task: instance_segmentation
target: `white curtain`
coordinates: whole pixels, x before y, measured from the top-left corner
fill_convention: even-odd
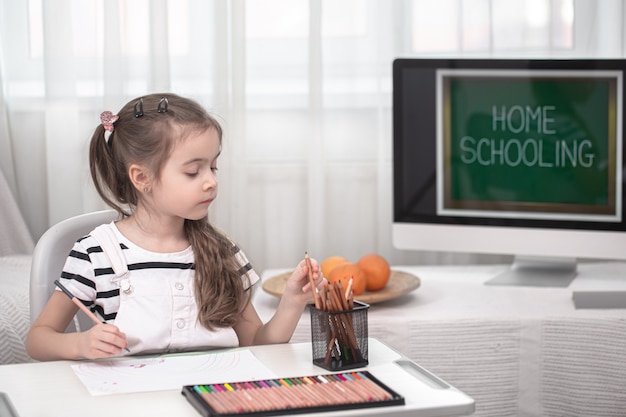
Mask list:
[[[624,0],[275,0],[0,0],[0,164],[35,240],[53,223],[80,213],[103,208],[89,181],[87,143],[103,109],[115,112],[128,100],[146,93],[170,91],[197,99],[220,118],[227,133],[219,169],[220,196],[211,210],[211,218],[239,242],[259,269],[294,265],[306,251],[319,259],[336,254],[355,260],[365,253],[378,252],[395,264],[501,261],[500,257],[399,251],[391,243],[392,199],[392,150],[391,63],[395,57],[447,56],[452,57],[624,57]]]

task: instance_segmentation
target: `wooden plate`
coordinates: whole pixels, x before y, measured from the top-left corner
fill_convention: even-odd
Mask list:
[[[390,278],[386,286],[381,290],[373,292],[366,291],[362,294],[354,297],[357,300],[369,304],[377,303],[393,299],[406,294],[416,289],[420,286],[420,280],[417,276],[401,271],[392,270]],[[284,291],[287,280],[291,273],[290,271],[270,278],[265,280],[262,285],[264,291],[274,296],[281,297]]]

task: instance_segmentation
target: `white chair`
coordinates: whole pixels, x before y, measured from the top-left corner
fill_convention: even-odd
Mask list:
[[[80,238],[86,235],[97,226],[118,219],[118,213],[113,210],[104,210],[80,215],[64,220],[50,227],[41,237],[34,248],[30,276],[30,315],[31,323],[38,317],[55,288],[54,280],[59,278],[67,257],[75,242]],[[85,330],[92,326],[92,322],[80,310],[76,315],[72,324],[68,327],[68,331],[73,331],[77,329]]]

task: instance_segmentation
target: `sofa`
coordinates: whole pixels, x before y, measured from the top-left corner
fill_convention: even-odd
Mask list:
[[[17,363],[31,361],[24,349],[24,341],[30,324],[29,307],[29,280],[31,259],[34,243],[9,185],[1,171],[0,172],[0,364]]]

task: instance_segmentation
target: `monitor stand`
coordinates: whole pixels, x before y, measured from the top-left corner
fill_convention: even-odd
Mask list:
[[[568,287],[576,276],[577,272],[577,264],[575,258],[555,258],[516,256],[510,269],[485,282],[485,285],[533,286],[542,287]]]

